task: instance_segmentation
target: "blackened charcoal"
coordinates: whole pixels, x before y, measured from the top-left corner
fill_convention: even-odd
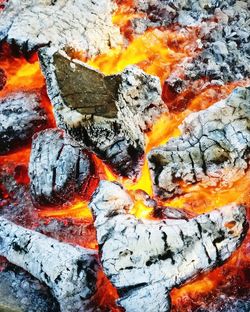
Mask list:
[[[41,99],[39,94],[35,92],[17,92],[19,93],[14,93],[4,98],[0,99],[0,154],[3,154],[20,147],[25,144],[31,139],[33,134],[38,131],[45,128],[47,124],[47,117],[45,111],[40,107]]]
[[[59,312],[59,306],[57,302],[53,297],[50,292],[49,288],[30,275],[24,271],[14,266],[9,265],[4,271],[0,272],[0,312],[9,312],[7,311],[16,312],[24,311],[35,312]]]
[[[30,186],[31,192],[34,202],[39,205],[57,205],[63,203],[69,199],[73,194],[81,192],[89,181],[93,171],[92,163],[89,154],[85,151],[71,138],[62,130],[56,129],[47,129],[34,136],[32,144],[32,148],[29,166]]]

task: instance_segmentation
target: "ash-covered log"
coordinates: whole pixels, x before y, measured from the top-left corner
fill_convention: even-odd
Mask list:
[[[182,185],[194,184],[201,181],[204,186],[215,186],[222,187],[229,186],[235,181],[240,179],[245,173],[249,164],[250,124],[250,87],[235,89],[228,98],[217,103],[205,110],[191,114],[186,118],[180,127],[182,133],[180,137],[170,140],[166,145],[153,149],[148,156],[151,173],[153,181],[155,194],[164,198],[167,198],[182,192]]]
[[[31,155],[29,165],[29,171],[31,194],[35,203],[42,205],[58,205],[68,200],[73,194],[83,192],[85,187],[89,182],[94,170],[90,156],[87,151],[83,151],[81,147],[70,137],[62,130],[58,129],[49,129],[40,132],[33,137]]]
[[[48,120],[45,112],[41,106],[41,97],[39,93],[33,92],[19,92],[8,95],[7,97],[0,99],[0,155],[8,152],[15,148],[19,148],[29,140],[31,139],[33,134],[38,131],[45,128],[47,124]]]
[[[62,243],[56,240],[34,231],[26,229],[11,222],[0,216],[0,255],[5,257],[8,261],[22,268],[38,279],[42,282],[49,286],[53,294],[58,301],[62,312],[78,312],[95,311],[92,304],[93,296],[96,291],[96,285],[97,273],[99,266],[97,255],[95,251],[68,244]]]
[[[154,311],[169,311],[170,304],[168,294],[171,289],[194,277],[201,272],[209,270],[223,263],[242,242],[247,232],[246,212],[244,207],[233,204],[212,211],[189,220],[163,220],[157,221],[138,219],[129,213],[133,203],[129,195],[119,184],[106,181],[101,181],[89,204],[95,217],[95,225],[97,232],[97,238],[99,245],[102,264],[106,275],[117,288],[120,295],[118,302],[127,312]]]
[[[144,152],[145,139],[144,132],[150,129],[155,119],[166,109],[161,99],[161,89],[160,80],[156,77],[148,75],[138,68],[134,66],[127,67],[121,74],[106,76],[77,60],[72,60],[63,52],[56,52],[52,57],[50,49],[43,48],[40,53],[40,60],[47,85],[48,94],[53,105],[57,120],[58,126],[66,130],[80,143],[90,148],[95,152],[118,172],[123,175],[133,175],[137,164]]]
[[[114,46],[121,41],[118,27],[114,26],[112,22],[113,1],[109,0],[59,0],[61,1],[49,0],[26,1],[18,0],[10,0],[6,1],[4,9],[0,11],[0,41],[5,39],[8,42],[16,45],[25,52],[31,51],[45,45],[53,45],[54,47],[61,48],[69,45],[75,49],[88,52],[91,55],[106,51],[109,48]]]

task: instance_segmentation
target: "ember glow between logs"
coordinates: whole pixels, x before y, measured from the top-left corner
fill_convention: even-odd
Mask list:
[[[132,34],[129,30],[129,19],[138,15],[131,9],[132,1],[125,1],[114,16],[113,21],[120,26],[122,31],[127,37],[127,44],[111,50],[107,53],[88,60],[88,64],[100,70],[105,74],[114,74],[119,72],[129,65],[136,64],[147,73],[159,76],[163,86],[163,98],[170,98],[173,102],[178,103],[182,101],[183,94],[177,95],[170,94],[169,90],[164,89],[164,81],[174,72],[180,70],[182,63],[192,59],[200,53],[201,49],[197,36],[200,30],[196,28],[179,29],[179,27],[174,27],[167,29],[151,29],[138,36]],[[236,86],[244,86],[249,85],[250,81],[237,81],[220,86],[214,86],[202,80],[196,85],[190,85],[186,92],[186,107],[180,106],[178,111],[174,110],[167,114],[162,115],[153,127],[152,131],[147,134],[147,142],[146,151],[165,143],[170,139],[180,134],[178,127],[184,119],[191,113],[206,108],[229,95]],[[217,291],[223,291],[223,279],[229,284],[230,278],[234,280],[236,275],[242,275],[242,280],[247,280],[246,270],[250,263],[249,252],[250,240],[248,236],[242,246],[226,264],[212,272],[200,277],[195,281],[172,291],[173,311],[182,311],[182,307],[189,311],[196,306],[202,306],[203,297],[212,296]],[[194,214],[200,214],[230,203],[235,202],[249,205],[250,174],[248,173],[242,180],[235,183],[232,187],[221,190],[212,187],[207,188],[202,185],[183,185],[184,194],[171,200],[158,202],[162,205],[186,210]],[[44,92],[45,83],[35,54],[29,62],[23,57],[12,57],[9,51],[4,50],[4,55],[0,59],[0,66],[5,72],[7,76],[7,83],[0,93],[1,98],[14,91],[39,89]],[[98,174],[100,178],[119,182],[128,190],[132,197],[136,199],[138,191],[143,191],[153,197],[151,180],[147,163],[145,159],[139,178],[134,181],[117,176],[112,170],[99,159],[95,158],[98,169]],[[91,223],[93,219],[88,206],[88,202],[79,197],[61,207],[44,209],[38,212],[39,218],[71,218]],[[12,164],[8,167],[28,166],[30,148],[26,147],[6,156],[0,156],[0,165]],[[132,211],[138,218],[152,218],[152,208],[145,205],[144,200],[138,199]],[[51,106],[46,95],[44,94],[42,103],[50,117],[51,127],[55,126]],[[111,297],[117,297],[116,292],[110,287]],[[28,179],[24,177],[21,183],[28,183]],[[96,241],[93,241],[92,248],[96,247]],[[119,311],[113,308],[112,311]]]

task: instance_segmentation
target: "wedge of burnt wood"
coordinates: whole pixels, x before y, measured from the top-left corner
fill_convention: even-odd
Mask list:
[[[186,211],[178,209],[171,207],[162,206],[158,206],[154,208],[153,213],[154,217],[156,217],[162,219],[166,218],[169,219],[183,219],[187,220],[189,216],[189,215]]]
[[[246,212],[244,207],[233,204],[213,211],[188,220],[165,220],[157,221],[138,219],[129,213],[133,203],[130,197],[119,184],[106,181],[101,181],[89,205],[93,212],[95,219],[95,224],[102,263],[105,273],[118,290],[120,295],[118,302],[127,311],[152,311],[152,304],[154,308],[153,311],[169,311],[169,299],[166,294],[173,288],[196,276],[200,272],[209,270],[225,261],[242,242],[247,232]]]
[[[36,312],[59,312],[59,307],[57,301],[51,295],[48,287],[44,285],[36,279],[26,272],[14,266],[9,265],[6,269],[0,272],[0,312],[19,312],[23,311]]]
[[[43,48],[40,53],[40,60],[43,72],[46,79],[48,94],[53,105],[57,120],[58,126],[64,129],[68,132],[79,142],[90,148],[115,169],[119,173],[123,175],[133,175],[137,164],[144,152],[145,141],[144,132],[150,129],[154,121],[165,109],[161,97],[161,88],[159,78],[148,75],[138,68],[134,66],[127,67],[122,73],[110,76],[106,76],[83,63],[79,61],[70,59],[64,52],[56,52],[52,57],[50,49]]]
[[[11,222],[0,216],[0,255],[5,257],[9,262],[22,268],[38,279],[49,287],[60,305],[61,311],[69,312],[82,311],[95,311],[92,305],[92,298],[96,290],[97,271],[99,268],[96,251],[86,249],[68,244],[62,243],[56,240],[34,231],[26,229]]]
[[[73,194],[81,192],[88,183],[93,172],[93,165],[89,154],[85,151],[61,129],[48,129],[36,134],[33,138],[29,167],[29,172],[31,192],[34,202],[41,205],[56,205],[67,201]]]
[[[6,83],[7,79],[6,75],[3,69],[0,68],[0,91],[3,89]]]
[[[116,44],[121,41],[118,27],[114,26],[112,22],[112,16],[113,4],[111,0],[100,0],[96,1],[86,0],[63,0],[59,1],[49,0],[38,0],[33,3],[27,1],[17,0],[9,0],[5,5],[4,10],[0,11],[0,41],[4,39],[8,42],[16,45],[21,48],[24,52],[28,52],[45,45],[52,45],[58,47],[63,47],[69,45],[73,45],[77,50],[86,51],[90,54],[95,54],[105,51]]]
[[[200,112],[191,114],[186,118],[180,128],[182,133],[180,137],[169,141],[166,145],[153,149],[148,156],[151,174],[153,181],[155,194],[165,198],[169,197],[182,192],[181,186],[183,183],[188,184],[193,184],[198,182],[202,182],[204,186],[216,186],[220,187],[229,186],[235,181],[240,179],[245,173],[248,167],[249,160],[250,128],[250,88],[236,88],[228,98],[219,102]]]
[[[6,153],[14,149],[14,148],[18,148],[29,141],[34,133],[46,127],[47,123],[47,117],[45,111],[40,107],[41,99],[38,93],[26,92],[17,92],[19,93],[14,93],[4,98],[0,99],[0,154]]]

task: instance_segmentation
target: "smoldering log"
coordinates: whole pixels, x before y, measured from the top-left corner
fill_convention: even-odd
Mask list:
[[[29,167],[30,187],[34,203],[41,205],[57,205],[66,201],[75,194],[84,191],[85,186],[89,183],[91,177],[94,172],[90,155],[85,151],[71,138],[62,130],[58,129],[48,129],[36,134],[33,138]]]
[[[163,220],[157,221],[138,219],[129,213],[134,203],[128,194],[119,184],[106,181],[101,181],[89,205],[94,214],[102,265],[107,276],[117,288],[120,295],[118,302],[127,312],[152,311],[152,303],[155,311],[169,311],[170,301],[167,295],[171,289],[194,277],[201,272],[209,270],[223,263],[243,241],[247,231],[246,211],[244,207],[232,204],[188,220]]]
[[[113,2],[110,0],[100,0],[96,1],[87,0],[83,1],[79,0],[63,0],[59,1],[49,0],[38,0],[34,2],[18,0],[10,0],[5,2],[5,8],[0,11],[0,41],[5,39],[8,42],[16,45],[25,52],[29,52],[45,45],[52,45],[58,48],[62,48],[70,45],[72,47],[78,50],[85,51],[91,55],[103,52],[121,42],[121,39],[118,27],[113,25],[112,20]]]
[[[135,66],[129,66],[121,74],[107,76],[79,61],[70,59],[64,52],[60,51],[51,56],[51,49],[42,49],[39,56],[43,72],[46,79],[48,94],[53,105],[58,126],[64,129],[79,142],[92,149],[101,158],[105,160],[119,173],[123,175],[133,175],[139,160],[144,152],[145,139],[144,132],[149,130],[155,120],[166,108],[161,99],[161,87],[159,78],[147,74]]]
[[[41,99],[39,93],[33,92],[17,92],[10,95],[0,100],[0,154],[6,153],[12,150],[17,147],[20,147],[24,144],[29,140],[31,140],[33,134],[38,131],[45,128],[47,124],[48,120],[45,112],[41,106]]]
[[[156,195],[166,198],[182,192],[181,185],[184,184],[188,185],[200,182],[205,186],[213,186],[222,187],[229,186],[234,182],[243,177],[248,167],[249,162],[250,126],[250,87],[244,88],[236,88],[228,98],[217,103],[205,110],[190,114],[184,121],[180,127],[181,132],[181,136],[175,139],[170,140],[166,145],[153,149],[148,155],[150,169]]]
[[[49,286],[53,294],[58,301],[62,312],[95,311],[91,302],[95,293],[96,289],[97,270],[99,269],[99,265],[96,252],[95,251],[68,244],[62,243],[56,240],[34,231],[26,229],[11,222],[0,216],[0,255],[5,257],[10,262],[22,268],[38,279],[42,282]]]

